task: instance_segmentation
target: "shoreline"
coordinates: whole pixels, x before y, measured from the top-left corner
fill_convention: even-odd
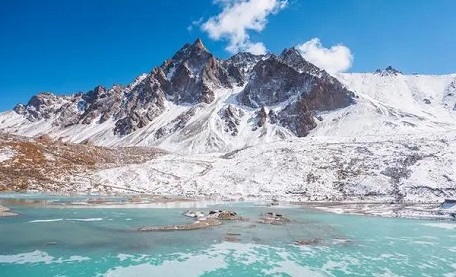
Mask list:
[[[0,217],[17,216],[10,209],[1,205],[12,206],[18,205],[29,206],[44,206],[48,208],[91,208],[95,209],[110,208],[128,209],[133,208],[184,208],[188,209],[205,208],[212,205],[226,205],[232,203],[251,203],[257,206],[267,206],[273,208],[285,208],[289,207],[304,208],[337,214],[341,214],[365,216],[375,216],[389,218],[400,218],[456,221],[453,209],[449,210],[442,209],[440,202],[415,202],[393,203],[387,200],[379,200],[361,201],[357,200],[335,201],[296,201],[290,200],[279,201],[269,198],[249,198],[243,199],[221,198],[199,198],[182,196],[135,194],[94,195],[80,194],[47,194],[42,192],[22,193],[0,192]]]
[[[456,221],[456,218],[450,215],[455,213],[453,211],[447,211],[441,208],[441,203],[418,203],[412,202],[408,203],[394,204],[377,202],[369,203],[368,202],[360,203],[340,202],[312,203],[306,202],[308,203],[294,203],[296,205],[316,210],[337,214],[342,214],[364,216],[370,216],[388,218],[398,218],[411,219],[428,220],[451,221]]]

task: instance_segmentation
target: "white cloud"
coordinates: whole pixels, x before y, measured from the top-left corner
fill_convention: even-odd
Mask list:
[[[341,44],[336,45],[329,48],[326,48],[323,46],[318,38],[314,38],[309,41],[297,46],[298,51],[300,51],[302,55],[306,60],[327,71],[331,73],[342,72],[346,71],[352,66],[353,60],[353,56],[349,48]]]
[[[191,32],[193,31],[193,27],[196,26],[202,25],[200,24],[203,22],[204,18],[202,17],[199,19],[194,21],[187,27],[187,31],[190,32]]]
[[[223,8],[221,13],[208,19],[201,27],[203,31],[207,32],[210,38],[216,40],[220,40],[225,39],[229,41],[226,50],[232,53],[236,53],[241,51],[245,51],[257,54],[262,54],[266,53],[266,48],[264,44],[260,42],[252,42],[247,31],[254,31],[259,32],[263,31],[267,23],[267,17],[272,14],[275,14],[286,7],[288,3],[287,0],[215,0],[214,2],[220,4]]]
[[[245,42],[241,44],[243,45],[236,44],[232,44],[230,43],[225,49],[231,53],[245,52],[249,52],[253,54],[258,55],[266,54],[267,50],[265,45],[263,43],[259,42],[255,43],[248,41]]]

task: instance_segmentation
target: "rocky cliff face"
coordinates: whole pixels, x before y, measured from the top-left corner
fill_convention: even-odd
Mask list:
[[[172,59],[167,61],[157,70],[164,75],[165,79],[163,84],[166,89],[166,94],[169,100],[177,104],[194,104],[202,102],[207,103],[211,103],[215,98],[215,90],[221,88],[231,88],[232,84],[228,72],[221,66],[221,61],[217,60],[205,47],[199,38],[193,45],[186,45],[179,51],[175,55]]]
[[[305,136],[317,125],[314,118],[316,113],[345,107],[353,103],[353,93],[348,90],[329,74],[303,59],[301,55],[293,48],[285,50],[280,56],[272,55],[258,56],[248,53],[239,53],[226,60],[216,59],[206,48],[199,39],[192,44],[187,44],[170,59],[154,69],[148,74],[140,76],[129,86],[97,87],[88,93],[80,93],[69,96],[58,96],[48,93],[36,95],[25,105],[17,105],[14,110],[29,122],[52,121],[53,131],[79,126],[111,122],[112,134],[120,140],[134,134],[147,127],[149,133],[140,135],[147,138],[148,144],[155,145],[154,141],[160,141],[178,132],[186,132],[186,138],[191,134],[196,139],[202,139],[197,136],[208,128],[216,128],[210,131],[207,140],[219,139],[224,141],[246,134],[240,134],[242,130],[256,131],[262,129],[263,136],[268,126],[274,126],[297,136]],[[240,125],[250,125],[250,128],[241,128]],[[182,111],[176,114],[173,109]],[[160,125],[158,121],[167,122]],[[227,139],[219,138],[226,135]]]
[[[248,84],[238,97],[238,100],[244,105],[254,108],[259,108],[280,106],[285,108],[278,111],[277,117],[272,120],[286,128],[299,137],[306,136],[316,125],[314,118],[314,113],[320,111],[326,111],[345,107],[353,103],[353,98],[354,94],[346,89],[333,77],[304,60],[300,54],[294,49],[287,49],[278,57],[272,55],[258,62],[252,70]]]
[[[55,95],[51,93],[40,93],[40,94],[33,96],[26,105],[18,104],[13,110],[17,113],[23,115],[28,120],[32,122],[40,120],[50,119],[52,115],[56,114],[59,110],[63,106],[70,103],[74,100],[76,100],[82,96],[81,94],[74,95],[73,97],[60,97]]]

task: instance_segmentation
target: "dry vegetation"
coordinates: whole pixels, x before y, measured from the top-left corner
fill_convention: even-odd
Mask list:
[[[12,135],[0,134],[0,150],[6,150],[14,153],[13,157],[4,161],[0,161],[0,191],[12,191],[39,190],[59,192],[62,187],[68,188],[72,186],[69,176],[78,176],[93,170],[115,167],[120,165],[140,163],[144,162],[164,153],[163,151],[152,148],[131,147],[119,148],[109,148],[99,147],[88,144],[78,144],[66,143],[52,139],[46,136],[42,136],[38,138],[26,138]]]

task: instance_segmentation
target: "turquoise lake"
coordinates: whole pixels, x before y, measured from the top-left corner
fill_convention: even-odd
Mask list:
[[[36,200],[21,200],[0,197],[0,204],[7,206],[20,215],[16,217],[0,218],[0,276],[177,276],[456,276],[456,222],[401,219],[331,214],[298,207],[271,207],[259,206],[253,203],[233,203],[209,206],[199,210],[220,209],[231,209],[251,220],[244,222],[225,222],[222,226],[190,231],[140,233],[137,229],[144,226],[191,223],[192,219],[181,216],[186,208],[82,208],[42,205]],[[258,224],[256,220],[261,213],[278,211],[294,221],[288,224],[279,226]],[[314,245],[298,246],[295,242],[302,240],[316,240]],[[236,237],[237,242],[227,242],[227,236]]]

